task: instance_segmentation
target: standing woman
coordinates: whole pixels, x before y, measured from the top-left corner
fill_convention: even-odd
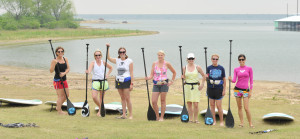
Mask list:
[[[64,89],[62,84],[63,82],[66,92],[66,93],[69,98],[69,92],[67,80],[66,75],[69,71],[70,69],[69,65],[68,60],[67,58],[63,57],[64,53],[64,48],[60,46],[56,48],[55,52],[57,57],[51,61],[50,69],[50,73],[52,73],[55,71],[54,81],[53,82],[54,88],[56,91],[58,97],[56,107],[57,112],[58,110],[58,114],[66,115],[67,113],[62,111],[62,109],[61,108],[63,103],[65,102],[66,98],[64,91]],[[58,66],[60,73],[59,75],[58,73],[57,66]]]
[[[183,68],[183,77],[185,80],[185,86],[184,84],[185,92],[185,96],[187,103],[188,107],[188,111],[191,122],[198,123],[198,113],[199,111],[198,104],[200,101],[200,90],[204,87],[205,79],[206,78],[204,73],[201,67],[197,65],[194,64],[195,58],[194,54],[193,53],[189,53],[187,56],[187,60],[188,64],[184,67]],[[202,82],[200,83],[198,79],[198,74],[199,72],[202,76]]]
[[[91,71],[93,75],[92,78],[92,96],[93,100],[98,107],[99,107],[99,111],[98,111],[97,115],[99,118],[101,114],[101,110],[102,98],[104,96],[105,90],[106,92],[109,88],[107,80],[104,81],[104,77],[105,63],[102,59],[102,53],[100,50],[96,50],[94,53],[94,57],[95,61],[91,62],[90,66],[89,67],[87,71],[86,69],[86,73],[91,73]],[[109,69],[108,73],[106,73],[105,79],[107,79],[107,78],[112,71],[112,67],[111,65],[107,63],[107,68]],[[100,101],[98,98],[98,93],[100,93]],[[103,85],[105,81],[105,86],[103,90]]]
[[[115,83],[121,98],[122,104],[123,113],[121,117],[117,117],[121,119],[126,119],[126,106],[128,107],[129,113],[129,119],[131,119],[133,118],[132,111],[132,104],[130,98],[130,91],[132,91],[133,87],[134,78],[133,77],[133,62],[126,54],[126,50],[124,47],[120,47],[118,51],[119,56],[117,57],[119,58],[111,58],[109,54],[109,51],[107,52],[108,58],[109,61],[117,65],[117,73]],[[106,44],[109,50],[110,44]]]
[[[165,55],[164,51],[161,50],[157,53],[158,57],[158,61],[154,62],[152,66],[151,73],[149,77],[145,77],[146,81],[147,80],[153,79],[153,84],[154,82],[152,93],[152,102],[153,108],[155,112],[157,120],[162,121],[163,121],[164,116],[166,108],[166,96],[170,85],[172,85],[174,81],[176,76],[176,72],[170,63],[164,60],[165,56]],[[161,97],[161,115],[159,118],[159,109],[157,104],[159,96]],[[167,71],[169,68],[172,73],[172,80],[169,81],[167,75]]]
[[[234,95],[236,98],[237,103],[238,107],[238,112],[240,120],[240,122],[239,126],[242,127],[243,127],[244,122],[243,120],[242,103],[242,99],[244,103],[244,108],[246,113],[250,128],[254,128],[254,125],[252,124],[251,115],[249,108],[249,100],[252,94],[253,84],[253,72],[251,67],[245,65],[246,60],[246,56],[244,54],[240,54],[238,57],[238,60],[240,65],[241,66],[234,69],[234,73],[233,80],[229,75],[228,79],[234,83],[237,81],[236,85],[234,89]],[[250,81],[250,91],[249,88],[249,79]],[[237,79],[238,77],[238,81]]]
[[[218,110],[220,121],[220,126],[224,126],[223,119],[223,118],[222,99],[225,94],[226,86],[225,71],[223,67],[224,66],[218,65],[219,56],[216,54],[215,54],[211,56],[212,65],[210,65],[207,69],[208,75],[207,75],[209,79],[208,81],[208,85],[207,89],[208,89],[207,95],[208,95],[214,122],[213,125],[217,124],[216,123],[215,110],[215,105],[216,105]]]

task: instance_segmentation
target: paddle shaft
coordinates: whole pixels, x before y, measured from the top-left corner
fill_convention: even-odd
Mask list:
[[[230,41],[230,57],[229,70],[229,76],[231,76],[231,62],[232,48],[232,40],[228,40]],[[229,81],[229,110],[230,108],[230,99],[231,85],[231,81]]]
[[[207,47],[204,47],[205,51],[205,58],[206,72],[206,76],[208,72],[207,67]],[[209,96],[208,98],[207,96],[208,102],[208,108],[209,106]],[[206,79],[207,81],[207,89],[208,87],[208,79]],[[208,94],[206,95],[208,96]],[[206,78],[206,77],[205,76],[205,78]]]
[[[145,62],[144,49],[145,48],[140,48],[142,49],[143,57],[144,66],[145,72],[145,77],[147,77],[146,65]],[[148,85],[148,80],[146,80],[146,84],[147,88],[148,99],[149,105],[151,105],[150,102],[149,90]]]
[[[181,47],[183,46],[179,46],[180,55],[181,67],[181,75],[183,75],[183,70],[182,67],[183,69],[182,58],[182,52]],[[185,96],[184,83],[184,79],[182,78],[183,94],[184,104],[185,106]]]
[[[61,83],[63,86],[64,92],[66,96],[67,101],[68,99],[68,98],[64,85],[62,77],[59,76],[61,81]],[[55,60],[56,58],[52,44],[51,40],[47,40],[49,41],[53,54]],[[58,73],[58,75],[60,75],[60,71],[58,65],[56,64],[58,66],[54,66],[57,67]]]
[[[87,55],[86,64],[86,70],[88,70],[88,50],[89,44],[86,44],[87,48],[86,46],[87,51]],[[87,100],[87,92],[88,78],[88,73],[86,73],[86,102]]]
[[[107,61],[108,55],[107,55],[109,47],[105,47],[107,48],[106,51],[105,67],[104,72],[104,79],[103,88],[102,103],[100,104],[101,106],[101,116],[104,117],[105,115],[104,99],[105,85],[106,73]]]

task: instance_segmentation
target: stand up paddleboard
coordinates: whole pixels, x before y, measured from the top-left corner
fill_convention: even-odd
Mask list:
[[[180,116],[183,108],[183,106],[176,104],[170,104],[166,105],[165,115],[176,115]],[[161,108],[159,108],[159,113],[161,113]]]
[[[293,121],[294,119],[294,117],[283,113],[271,113],[267,114],[263,116],[263,120],[277,120],[280,121],[278,120],[287,121]]]
[[[2,104],[2,102],[5,103],[20,105],[38,105],[42,104],[42,101],[37,99],[31,100],[17,99],[12,99],[0,98],[0,107]]]
[[[47,105],[51,105],[50,113],[52,110],[54,105],[55,107],[57,102],[55,101],[46,101],[45,104]],[[81,108],[82,108],[82,107],[84,103],[85,102],[74,102],[73,104],[76,109],[79,108],[77,109]],[[64,102],[62,105],[62,107],[67,107],[67,102]]]
[[[105,110],[108,111],[114,112],[118,112],[122,113],[122,104],[119,102],[112,102],[110,103],[104,104]],[[97,105],[95,108],[95,111],[98,111],[99,109],[99,108]]]
[[[207,109],[200,111],[200,114],[203,116],[205,116]],[[226,116],[228,112],[228,111],[223,109],[223,116]],[[216,107],[215,110],[216,115],[219,115],[218,110]]]

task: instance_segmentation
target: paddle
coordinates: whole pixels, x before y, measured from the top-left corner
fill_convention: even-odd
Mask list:
[[[181,121],[184,122],[188,122],[189,120],[189,116],[186,106],[185,102],[185,98],[184,83],[184,79],[182,78],[183,93],[184,106],[183,107],[181,114]],[[181,65],[181,75],[183,75],[183,71],[182,66],[183,68],[182,61],[182,56],[181,47],[183,46],[179,46],[180,55]]]
[[[105,112],[104,101],[104,96],[105,84],[106,72],[107,62],[108,54],[107,56],[108,50],[109,47],[107,47],[106,52],[105,68],[104,72],[104,76],[103,91],[102,99],[101,108],[101,117],[105,117],[106,111]]]
[[[228,112],[227,114],[225,124],[226,122],[226,127],[231,128],[235,127],[234,126],[234,119],[230,109],[230,97],[231,85],[231,81],[229,81],[229,105]],[[230,41],[230,61],[229,72],[229,76],[231,76],[231,60],[232,50],[231,52],[232,44],[232,40],[228,40]]]
[[[87,94],[88,90],[87,92],[88,78],[88,73],[86,73],[86,99],[84,103],[82,108],[81,115],[84,117],[88,117],[90,113],[89,111],[89,107],[87,99]],[[86,66],[86,70],[88,70],[88,48],[89,44],[86,44],[87,48],[86,46],[87,51],[87,55]]]
[[[147,91],[148,97],[149,106],[148,107],[147,118],[149,121],[152,120],[156,120],[156,116],[155,112],[152,107],[150,101],[149,91],[148,84],[148,80],[146,80]],[[145,60],[144,52],[144,48],[141,48],[142,50],[144,65],[145,73],[145,77],[147,77],[146,67]]]
[[[61,83],[64,89],[64,92],[66,96],[67,102],[67,110],[69,115],[75,115],[76,114],[76,110],[74,106],[68,98],[67,93],[66,95],[66,91],[64,85],[62,81],[62,77],[60,77]],[[56,59],[56,55],[55,55],[51,40],[47,40],[49,41],[53,54],[55,60]],[[60,75],[60,71],[58,66],[57,65],[57,63],[55,67],[57,67],[58,72],[58,75]]]
[[[213,118],[210,108],[209,103],[209,99],[208,94],[207,92],[208,106],[205,116],[205,124],[208,125],[212,125],[214,121]],[[207,47],[204,47],[205,51],[205,57],[206,71],[206,75],[208,73],[207,66]],[[207,80],[207,91],[208,89],[208,78]]]

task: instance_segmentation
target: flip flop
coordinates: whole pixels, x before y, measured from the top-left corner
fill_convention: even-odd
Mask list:
[[[121,116],[119,117],[115,117],[118,119],[128,119],[125,117]]]

